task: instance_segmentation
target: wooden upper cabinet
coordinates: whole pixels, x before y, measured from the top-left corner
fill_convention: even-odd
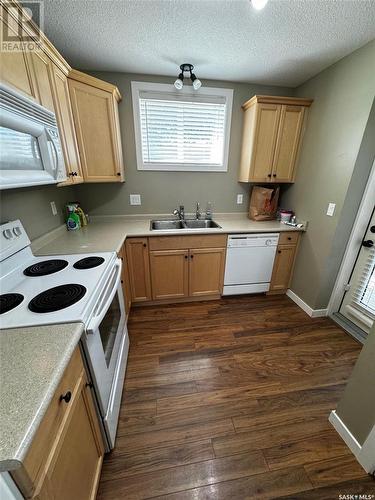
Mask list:
[[[14,88],[28,97],[38,101],[38,93],[34,77],[30,53],[26,51],[8,51],[0,50],[0,78],[2,82]],[[1,35],[1,42],[6,41],[9,34],[14,38],[16,42],[22,42],[22,29],[11,16],[7,15],[7,23],[4,19],[0,19]]]
[[[311,105],[312,100],[296,98],[271,96],[255,96],[243,105],[244,115],[243,138],[239,178],[239,182],[277,182],[294,182],[295,166],[300,145],[306,108]]]
[[[272,167],[272,179],[276,182],[289,182],[294,179],[295,167],[300,141],[305,111],[305,107],[299,106],[282,105],[278,130],[277,140]]]
[[[31,52],[31,59],[34,73],[35,77],[35,83],[37,88],[39,99],[40,104],[56,114],[53,93],[52,78],[50,65],[52,64],[47,56],[42,50]]]
[[[129,238],[126,242],[126,253],[128,261],[129,276],[132,302],[142,302],[151,300],[151,286],[149,261],[148,240],[147,238]]]
[[[121,97],[117,87],[80,72],[72,70],[69,75],[69,87],[72,105],[74,120],[85,182],[123,182],[123,164],[122,151],[118,113],[118,103]]]
[[[74,125],[69,92],[67,77],[68,76],[55,65],[51,63],[51,74],[56,115],[64,157],[68,180],[61,185],[83,182],[82,169]]]
[[[150,251],[150,262],[152,289],[152,296],[153,300],[167,299],[187,297],[189,293],[188,278],[189,280],[189,250],[174,250]]]
[[[189,295],[193,297],[198,296],[222,294],[226,248],[200,248],[198,249],[190,249],[189,282]]]

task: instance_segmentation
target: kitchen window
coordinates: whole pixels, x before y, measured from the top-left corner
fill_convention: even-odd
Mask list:
[[[182,90],[176,90],[173,85],[142,82],[132,82],[132,91],[137,161],[137,170],[180,171],[199,171],[224,172],[228,170],[228,154],[233,93],[233,89],[227,89],[203,87],[196,91],[186,85]]]

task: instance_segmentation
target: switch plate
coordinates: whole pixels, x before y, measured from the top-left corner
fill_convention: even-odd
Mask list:
[[[331,216],[333,216],[335,211],[336,204],[334,203],[329,203],[328,206],[327,210],[326,215]]]
[[[56,205],[54,201],[51,201],[50,204],[52,213],[55,217],[57,214],[57,210]]]
[[[141,205],[141,195],[139,194],[131,194],[129,195],[130,201],[130,205]]]
[[[243,194],[237,194],[237,204],[243,204]]]

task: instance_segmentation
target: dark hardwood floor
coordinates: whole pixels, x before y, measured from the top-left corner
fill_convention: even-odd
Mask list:
[[[311,319],[286,296],[259,296],[230,297],[219,301],[132,309],[128,324],[131,344],[117,438],[115,449],[105,458],[97,500],[135,499],[159,497],[178,500],[268,498],[301,498],[337,499],[339,494],[375,494],[375,482],[364,472],[328,421],[329,412],[335,407],[362,347],[327,318]]]

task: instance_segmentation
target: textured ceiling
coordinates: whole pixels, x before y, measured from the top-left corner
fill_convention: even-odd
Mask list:
[[[375,0],[270,0],[264,10],[258,12],[252,8],[249,0],[44,0],[45,10],[44,30],[50,39],[74,67],[91,70],[115,71],[176,76],[180,63],[189,62],[195,65],[198,77],[203,78],[293,86],[297,86],[331,64],[375,38]]]

